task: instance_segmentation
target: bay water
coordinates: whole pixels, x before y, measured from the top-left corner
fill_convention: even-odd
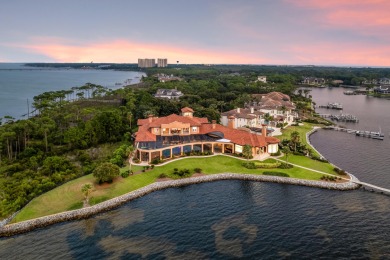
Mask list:
[[[115,83],[121,84],[130,79],[132,84],[138,83],[144,73],[131,71],[118,71],[110,70],[88,69],[52,68],[46,68],[30,67],[17,63],[0,63],[0,117],[9,116],[19,119],[28,112],[28,100],[31,107],[33,101],[33,97],[47,91],[69,90],[73,87],[80,87],[87,83],[91,83],[104,86],[110,89],[115,89],[123,86]]]
[[[333,191],[314,188],[279,184],[238,181],[220,181],[158,191],[128,203],[121,207],[88,219],[58,224],[14,237],[0,239],[0,259],[238,259],[390,259],[390,197],[385,195],[360,189],[352,191]],[[343,96],[343,89],[312,89],[311,94],[316,103],[339,102],[343,103],[345,112],[353,113],[360,118],[359,123],[346,126],[354,129],[375,131],[380,127],[386,138],[380,141],[329,130],[319,130],[310,137],[312,144],[330,161],[367,182],[390,188],[389,141],[389,122],[390,101],[362,96]]]

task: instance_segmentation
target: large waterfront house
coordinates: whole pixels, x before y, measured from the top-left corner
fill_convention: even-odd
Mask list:
[[[323,78],[309,77],[305,77],[302,79],[302,83],[304,84],[311,85],[321,85],[326,83],[325,79]]]
[[[381,86],[377,87],[376,87],[373,89],[374,93],[381,94],[390,94],[390,87],[387,87],[385,88]]]
[[[253,94],[252,97],[255,100],[250,104],[246,104],[254,108],[254,110],[267,114],[273,118],[275,122],[285,124],[291,124],[297,117],[295,110],[295,104],[291,100],[289,96],[280,92],[271,92],[267,94]]]
[[[271,132],[272,135],[280,134],[279,126],[291,125],[297,117],[295,110],[295,106],[291,101],[289,96],[279,92],[272,92],[267,94],[256,94],[252,95],[253,100],[245,104],[245,108],[238,108],[225,112],[221,114],[221,123],[222,125],[237,129],[245,127],[256,132],[261,131],[262,125],[266,124],[270,127],[270,131],[278,130],[275,132]]]
[[[170,158],[184,154],[194,152],[206,152],[230,154],[234,153],[238,154],[242,153],[244,145],[250,145],[252,148],[252,154],[254,158],[265,158],[271,153],[277,153],[279,140],[266,134],[266,126],[263,126],[261,134],[255,134],[248,131],[236,129],[218,124],[214,121],[209,123],[207,118],[201,118],[193,116],[194,111],[190,108],[186,107],[181,110],[181,115],[174,114],[164,117],[158,117],[150,116],[146,119],[139,119],[137,123],[139,127],[135,137],[135,144],[136,150],[135,157],[143,162],[151,162],[156,159],[163,159]]]
[[[249,107],[251,108],[238,108],[225,112],[224,111],[221,115],[221,119],[220,120],[222,125],[232,127],[230,128],[253,127],[257,127],[261,126],[262,122],[262,117],[264,113],[259,111],[255,111],[254,107]]]
[[[182,96],[184,95],[181,91],[174,89],[158,89],[155,95],[153,95],[157,98],[170,99],[178,99]]]

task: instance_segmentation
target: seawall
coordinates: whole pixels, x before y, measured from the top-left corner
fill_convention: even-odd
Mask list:
[[[45,227],[57,223],[74,220],[88,218],[98,213],[110,210],[130,201],[148,194],[152,192],[164,189],[184,186],[201,183],[223,180],[238,180],[253,181],[270,182],[297,185],[313,187],[336,190],[350,190],[359,188],[361,186],[353,182],[335,183],[320,181],[314,181],[283,177],[258,175],[226,173],[222,173],[220,174],[210,175],[174,180],[160,182],[156,182],[147,186],[90,207],[60,213],[42,217],[17,223],[6,225],[0,228],[0,237],[11,236],[31,231],[35,229]]]

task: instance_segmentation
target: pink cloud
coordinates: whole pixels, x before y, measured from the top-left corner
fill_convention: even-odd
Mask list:
[[[284,0],[288,3],[304,9],[308,9],[308,12],[315,11],[314,19],[323,24],[330,27],[349,29],[367,34],[374,34],[383,33],[383,30],[387,30],[390,23],[390,18],[389,14],[390,6],[390,1],[386,0]]]
[[[390,66],[390,46],[371,46],[359,45],[355,43],[346,43],[342,44],[336,43],[322,43],[322,44],[303,46],[291,46],[290,51],[294,57],[293,58],[300,61],[300,64],[312,64],[345,65],[377,66]]]
[[[169,62],[174,63],[178,60],[182,63],[216,63],[214,64],[222,63],[253,64],[266,63],[267,61],[261,58],[246,54],[234,53],[227,51],[198,49],[189,47],[185,48],[176,46],[145,43],[123,40],[117,40],[87,44],[74,44],[58,39],[50,40],[52,39],[36,39],[30,44],[26,44],[21,47],[35,53],[42,54],[58,62],[106,62],[129,63],[137,62],[137,58],[168,58]]]

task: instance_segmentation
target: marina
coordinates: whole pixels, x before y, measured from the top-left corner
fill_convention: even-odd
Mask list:
[[[340,114],[336,115],[330,114],[320,114],[318,115],[324,118],[328,118],[335,121],[346,122],[358,123],[359,121],[359,120],[356,116],[349,114]]]
[[[321,105],[317,107],[321,108],[334,109],[338,110],[342,110],[343,108],[342,104],[336,102],[334,103],[329,102],[327,105]]]
[[[340,127],[334,126],[329,126],[322,128],[328,130],[332,130],[344,132],[351,134],[355,134],[357,136],[366,137],[379,140],[384,140],[384,135],[380,130],[379,132],[369,131],[357,130]]]

